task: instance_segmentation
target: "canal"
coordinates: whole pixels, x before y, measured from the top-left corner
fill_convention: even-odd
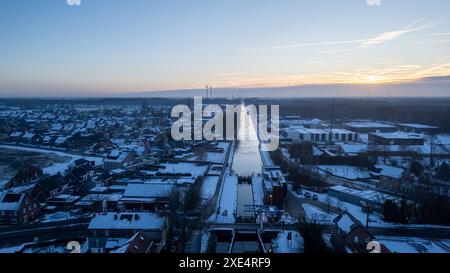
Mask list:
[[[246,109],[244,104],[241,104],[241,110],[239,116],[240,122],[239,127],[237,132],[238,138],[236,148],[234,155],[232,169],[235,174],[239,176],[249,176],[259,174],[261,173],[262,163],[261,157],[259,149],[259,143],[257,135],[257,126],[256,121],[252,120]]]

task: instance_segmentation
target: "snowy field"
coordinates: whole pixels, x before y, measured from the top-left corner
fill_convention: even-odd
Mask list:
[[[311,191],[303,190],[303,194],[308,192],[312,195],[317,195],[320,202],[327,204],[327,200],[331,206],[339,208],[346,210],[359,220],[362,224],[366,223],[367,214],[362,211],[362,207],[338,200],[337,198],[332,197],[327,194],[319,194]],[[395,223],[391,223],[383,221],[383,215],[379,213],[375,212],[370,214],[369,221],[369,226],[373,227],[394,228],[399,228],[397,227],[406,228],[432,228],[430,227],[439,228],[446,228],[450,229],[450,226],[429,225],[419,224],[407,224],[407,225]],[[304,195],[299,195],[294,192],[291,193],[299,198],[305,198]]]
[[[316,195],[318,196],[318,200],[326,205],[328,201],[331,206],[335,207],[340,208],[349,212],[355,217],[362,223],[365,224],[366,222],[367,214],[362,211],[362,207],[357,206],[349,203],[340,201],[336,198],[328,196],[328,194],[319,194],[311,191],[303,190],[303,193],[310,192],[311,196]],[[370,226],[385,227],[390,224],[382,220],[383,216],[377,212],[370,214],[369,223]],[[298,197],[303,198],[305,196],[300,196],[296,193],[292,193]]]
[[[320,171],[321,174],[330,174],[335,176],[349,179],[353,180],[366,178],[370,177],[370,173],[368,170],[360,168],[350,166],[328,165],[319,165],[318,167]]]
[[[201,195],[200,195],[203,200],[207,200],[211,199],[214,195],[216,190],[219,177],[217,176],[208,176],[204,178],[203,184],[201,190]]]
[[[449,253],[448,248],[445,243],[441,242],[433,241],[417,238],[411,238],[391,237],[377,236],[377,241],[383,244],[390,250],[394,253],[412,254],[417,253]]]
[[[225,142],[221,142],[217,143],[216,148],[222,148],[224,152],[206,152],[200,155],[197,155],[187,158],[187,160],[192,160],[205,161],[215,163],[224,163],[226,154],[230,144]]]
[[[329,213],[326,212],[321,209],[309,204],[302,204],[302,206],[306,214],[307,220],[310,222],[316,222],[322,224],[332,224],[334,219],[338,216],[337,214]]]
[[[76,160],[83,158],[90,161],[95,161],[96,166],[103,165],[103,158],[95,157],[84,157],[80,155],[76,155],[68,153],[61,151],[56,151],[36,148],[32,148],[16,146],[12,146],[0,145],[0,149],[7,149],[15,151],[25,152],[29,152],[38,156],[45,155],[46,161],[28,162],[31,158],[27,156],[27,162],[32,164],[36,164],[38,166],[43,168],[44,173],[51,175],[54,175],[59,173],[63,174],[73,165]]]
[[[298,232],[294,231],[283,231],[282,233],[281,231],[273,241],[273,252],[276,253],[303,253],[304,247],[304,242],[302,237]],[[291,240],[288,240],[288,236],[289,232],[291,235]]]
[[[195,163],[183,162],[179,162],[181,163],[167,163],[161,164],[162,168],[158,169],[158,171],[147,171],[147,173],[151,173],[155,174],[159,172],[160,173],[166,174],[181,173],[189,173],[194,177],[202,176],[204,175],[206,171],[208,166],[206,165],[199,165]]]

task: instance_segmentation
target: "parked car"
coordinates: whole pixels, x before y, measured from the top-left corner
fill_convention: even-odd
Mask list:
[[[307,198],[311,198],[311,194],[308,192],[307,192],[303,195]]]
[[[319,198],[317,194],[314,194],[313,196],[313,200],[318,201],[319,199]]]

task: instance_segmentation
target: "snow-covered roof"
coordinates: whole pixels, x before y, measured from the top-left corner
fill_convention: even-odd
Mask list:
[[[151,183],[147,184],[128,184],[124,194],[124,197],[142,197],[147,198],[168,197],[172,194],[174,187],[174,186],[170,184],[154,183]]]
[[[23,138],[27,138],[30,139],[34,137],[36,135],[34,133],[30,132],[26,132],[23,137]]]
[[[164,223],[164,219],[155,213],[109,213],[105,214],[99,214],[94,217],[91,221],[89,225],[89,229],[102,229],[125,230],[162,230]]]
[[[376,165],[376,168],[381,169],[380,175],[384,176],[389,177],[400,179],[402,177],[404,170],[400,168],[384,165]]]
[[[24,195],[22,194],[10,193],[4,192],[0,192],[0,210],[3,211],[14,211],[19,209],[21,204],[24,197]]]
[[[438,129],[438,127],[428,125],[420,124],[416,124],[413,123],[409,124],[399,124],[400,126],[412,128],[417,129]]]
[[[9,135],[12,137],[19,137],[24,133],[22,132],[14,132]]]
[[[386,133],[372,133],[372,135],[387,139],[410,139],[423,140],[424,138],[423,136],[419,134],[409,133],[398,131],[400,132]]]
[[[63,144],[67,141],[68,137],[58,137],[55,142],[55,144]]]
[[[345,126],[356,128],[395,128],[395,126],[378,122],[352,122],[344,124],[347,125]]]
[[[367,144],[340,144],[340,146],[345,153],[348,154],[355,154],[367,152]]]
[[[341,230],[346,234],[350,233],[355,226],[359,224],[353,217],[352,218],[348,212],[345,212],[339,216],[335,219],[335,223],[338,227]]]
[[[328,188],[330,189],[328,190],[338,192],[342,194],[352,195],[357,197],[361,199],[361,201],[382,202],[386,200],[395,200],[399,199],[395,197],[390,195],[371,190],[363,190],[365,191],[353,189],[345,186],[339,185]]]

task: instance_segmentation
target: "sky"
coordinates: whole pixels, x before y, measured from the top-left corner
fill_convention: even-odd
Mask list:
[[[98,96],[124,94],[149,91],[204,88],[206,84],[219,88],[280,87],[303,85],[361,84],[378,85],[416,82],[424,78],[450,76],[450,0],[267,0],[38,0],[0,0],[0,97],[31,96]],[[426,95],[433,95],[433,90],[428,90]]]

